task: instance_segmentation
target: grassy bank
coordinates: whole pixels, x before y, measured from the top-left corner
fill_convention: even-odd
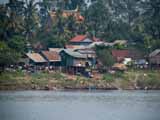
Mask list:
[[[57,72],[53,72],[49,73],[45,72],[32,73],[32,74],[25,73],[21,71],[9,72],[5,72],[0,75],[0,90],[29,90],[33,89],[38,90],[47,90],[68,89],[106,89],[104,90],[113,89],[143,89],[146,87],[149,89],[160,89],[160,71],[142,70],[130,70],[128,71],[123,73],[119,72],[113,75],[108,73],[106,74],[97,75],[93,78],[86,78],[82,76],[72,76]]]

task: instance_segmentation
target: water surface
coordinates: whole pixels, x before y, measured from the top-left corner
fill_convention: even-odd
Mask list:
[[[160,120],[160,91],[147,91],[149,92],[141,91],[109,91],[79,92],[64,92],[42,91],[24,91],[14,92],[4,91],[0,93],[0,120]]]

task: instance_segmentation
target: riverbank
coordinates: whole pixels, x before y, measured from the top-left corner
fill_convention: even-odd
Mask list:
[[[113,75],[108,73],[106,74],[99,74],[94,76],[94,78],[86,78],[82,76],[76,76],[64,74],[65,73],[53,72],[48,73],[46,72],[41,72],[33,73],[29,74],[21,71],[11,72],[5,72],[0,75],[0,90],[86,90],[90,89],[107,90],[115,90],[119,89],[126,90],[131,90],[148,89],[152,89],[159,90],[160,88],[160,71],[152,70],[130,70],[123,73],[118,72],[114,74]]]

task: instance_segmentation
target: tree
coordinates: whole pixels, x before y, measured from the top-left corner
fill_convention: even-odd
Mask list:
[[[8,18],[7,14],[7,10],[6,6],[2,5],[0,5],[0,19],[1,17],[0,22],[0,36],[1,40],[4,40],[2,41],[7,40],[7,33],[8,35],[7,27],[9,18]]]
[[[9,39],[16,34],[22,33],[24,29],[23,26],[24,22],[23,20],[24,16],[23,18],[24,14],[24,3],[23,1],[13,0],[9,0],[9,2],[10,3],[6,4],[7,11],[6,9],[7,13],[8,19],[7,27],[6,25],[8,32],[8,39]]]
[[[96,48],[96,53],[98,58],[102,63],[105,67],[110,68],[114,63],[115,62],[113,56],[112,56],[109,48],[101,47],[96,47],[95,50]]]
[[[160,24],[159,20],[160,22],[160,16],[159,18],[160,14],[160,1],[158,0],[153,0],[155,1],[151,0],[148,0],[144,2],[144,7],[143,20],[145,28],[145,32],[149,35],[150,35],[155,39],[160,39]]]
[[[86,11],[85,14],[85,18],[88,28],[88,32],[89,32],[94,36],[100,36],[100,37],[104,34],[106,33],[105,29],[108,28],[111,21],[111,16],[107,7],[106,6],[106,2],[102,0],[98,0],[90,6]]]
[[[24,10],[25,8],[24,16],[25,14],[24,22],[25,20],[24,29],[25,27],[25,32],[26,40],[30,41],[30,43],[33,38],[34,34],[35,34],[37,29],[38,29],[39,21],[39,20],[37,12],[37,7],[38,3],[36,2],[34,1],[36,0],[26,0],[25,3],[26,4]]]
[[[12,49],[13,49],[17,52],[23,54],[25,53],[27,49],[26,46],[26,42],[24,37],[20,36],[16,35],[18,36],[13,36],[12,39],[11,38],[8,42],[8,46]]]
[[[20,54],[18,53],[14,50],[9,48],[4,42],[0,42],[0,71],[4,71],[4,69],[5,67],[10,65],[13,64],[17,63],[18,59],[20,58]]]
[[[46,30],[50,27],[51,23],[51,17],[49,13],[50,8],[51,10],[51,6],[50,2],[51,4],[50,0],[44,0],[38,3],[38,4],[40,8],[39,12],[40,26],[41,26],[40,29]]]
[[[160,4],[159,0],[153,0],[155,1],[149,0],[141,1],[141,8],[140,6],[141,13],[139,17],[133,21],[135,21],[135,23],[132,27],[132,31],[133,35],[132,36],[135,41],[136,39],[137,46],[140,45],[146,53],[148,53],[155,49],[159,48],[160,32],[160,22],[159,24],[160,18],[159,19],[160,11]]]

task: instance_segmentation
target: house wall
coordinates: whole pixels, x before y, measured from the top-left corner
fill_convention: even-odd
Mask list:
[[[49,62],[49,65],[52,66],[60,67],[61,65],[61,61],[56,61],[54,62]]]
[[[152,64],[156,64],[160,65],[160,55],[155,56],[150,58],[150,63]]]
[[[73,66],[85,67],[86,66],[86,62],[88,62],[84,59],[73,59]]]
[[[68,55],[64,52],[62,52],[60,53],[61,57],[61,62],[62,66],[71,66],[73,63],[73,58]]]
[[[71,67],[72,66],[73,67],[74,66],[75,68],[76,66],[77,68],[79,64],[83,65],[78,67],[86,67],[85,66],[87,61],[88,60],[81,58],[83,59],[79,58],[75,58],[66,54],[63,52],[61,54],[62,62],[62,66]]]
[[[30,59],[29,62],[30,65],[39,66],[46,66],[47,64],[47,62],[34,62],[34,61]]]

